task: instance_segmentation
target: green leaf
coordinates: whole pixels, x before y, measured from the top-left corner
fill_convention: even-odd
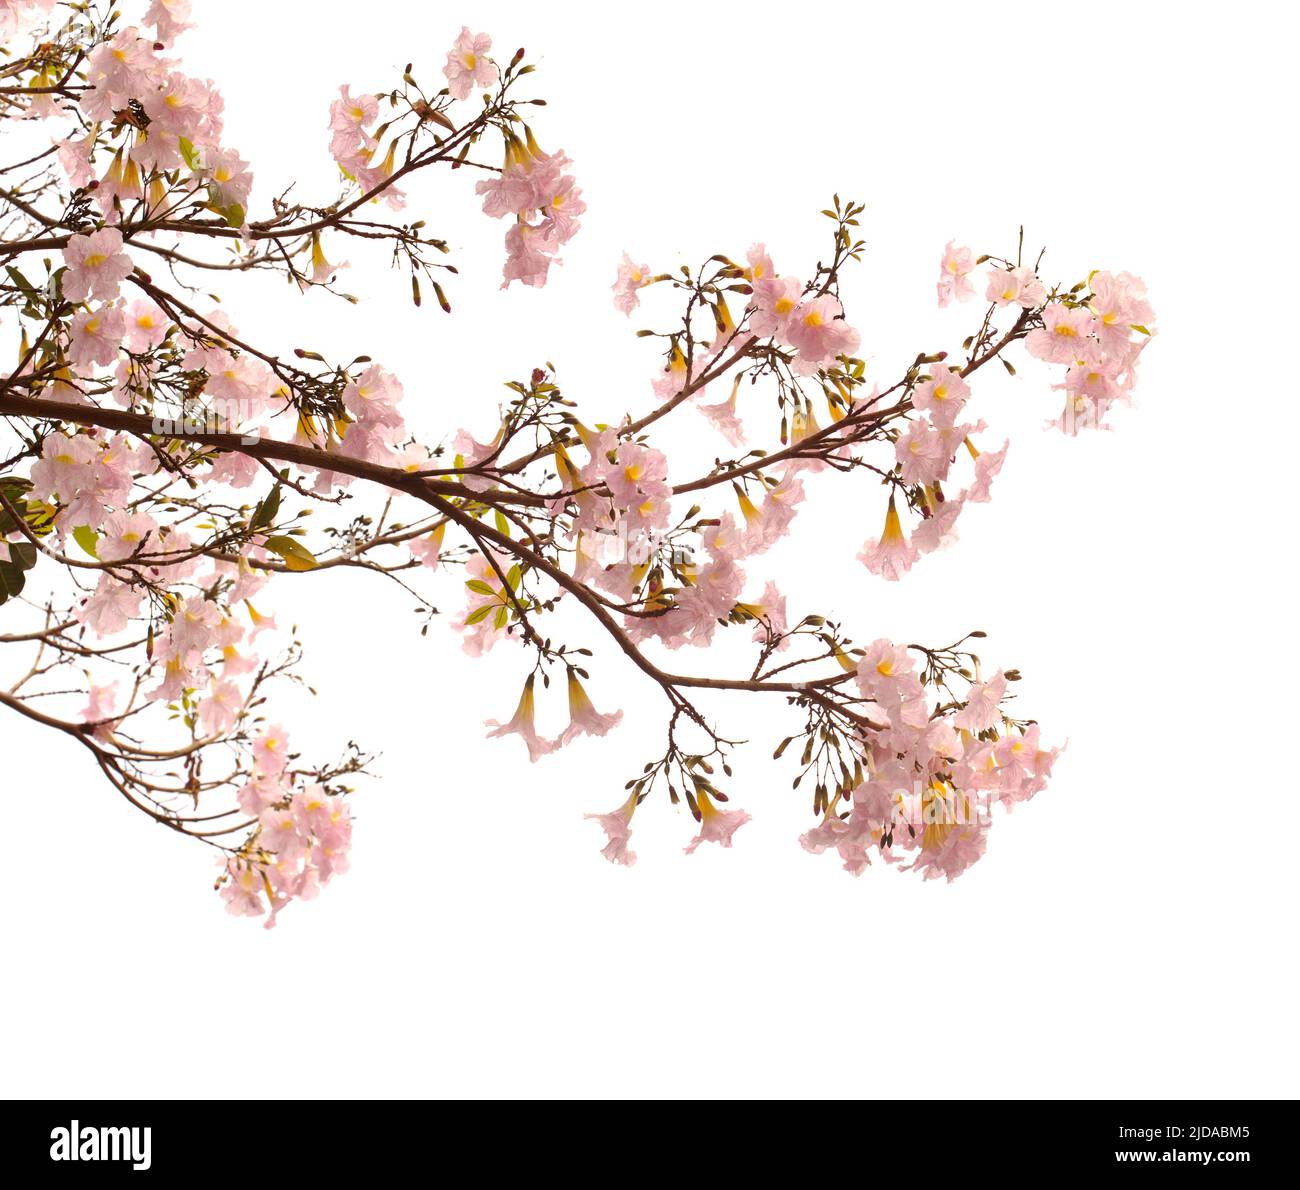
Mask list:
[[[178,139],[178,148],[187,166],[192,170],[198,170],[200,166],[199,156],[192,142],[183,137]]]
[[[483,620],[494,610],[493,605],[489,604],[477,609],[466,617],[464,622],[466,626],[477,624]]]
[[[35,565],[39,554],[34,546],[27,542],[9,543],[9,551],[11,564],[23,571],[30,571]]]
[[[21,593],[25,585],[26,578],[24,570],[10,562],[0,562],[0,605],[4,604],[9,598],[14,597]]]
[[[260,502],[255,511],[252,521],[252,529],[265,528],[272,523],[279,510],[281,502],[281,485],[277,484],[264,500]]]
[[[73,537],[76,542],[87,555],[97,559],[97,544],[99,537],[98,533],[89,526],[79,526],[73,529]]]
[[[281,557],[290,571],[308,571],[316,568],[319,564],[314,555],[295,538],[277,535],[266,538],[264,546]]]
[[[21,290],[25,297],[32,301],[37,295],[37,290],[27,278],[15,266],[7,265],[6,270],[14,284]]]
[[[506,580],[507,585],[512,592],[518,591],[521,574],[521,569],[519,565],[514,565],[508,573]]]
[[[472,591],[478,594],[487,596],[496,597],[499,593],[483,580],[475,579],[466,581],[466,586]]]
[[[510,535],[509,523],[503,513],[498,510],[495,514],[495,528],[503,535],[509,537]]]

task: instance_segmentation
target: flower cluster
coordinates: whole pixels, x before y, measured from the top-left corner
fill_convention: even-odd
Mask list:
[[[1041,748],[1038,725],[1005,721],[1002,708],[1008,677],[1000,671],[987,681],[971,681],[963,704],[933,706],[911,650],[881,638],[867,647],[856,667],[855,679],[872,719],[881,721],[882,729],[872,735],[866,755],[868,774],[844,799],[845,805],[831,804],[819,825],[801,837],[804,848],[816,854],[834,848],[850,873],[861,874],[870,863],[870,851],[876,851],[887,864],[900,862],[930,878],[954,879],[984,854],[994,803],[1010,808],[1043,789],[1060,750]]]
[[[507,259],[504,268],[503,289],[516,280],[536,288],[544,285],[558,249],[575,235],[586,207],[572,175],[564,171],[573,163],[561,151],[549,155],[540,149],[530,128],[525,127],[522,139],[512,131],[506,131],[504,162],[499,175],[476,182],[475,192],[483,196],[483,212],[494,218],[516,216],[506,233]]]
[[[261,916],[270,907],[266,928],[274,927],[279,912],[293,899],[312,900],[333,877],[348,872],[353,822],[348,801],[314,782],[295,787],[296,776],[288,770],[289,754],[286,736],[280,727],[271,727],[254,743],[255,769],[239,795],[240,808],[257,819],[258,828],[238,854],[223,860],[217,885],[228,912],[237,916]]]

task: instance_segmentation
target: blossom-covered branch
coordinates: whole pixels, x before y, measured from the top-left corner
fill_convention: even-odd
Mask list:
[[[400,220],[412,178],[429,167],[471,172],[484,213],[505,226],[504,284],[543,285],[586,210],[565,155],[539,147],[524,51],[497,58],[488,35],[461,30],[433,87],[420,84],[413,65],[383,94],[340,88],[324,139],[339,171],[338,190],[315,201],[258,194],[251,165],[225,143],[221,98],[212,83],[187,76],[170,48],[192,23],[189,0],[153,0],[139,26],[121,27],[112,6],[9,1],[0,10],[10,51],[0,84],[0,118],[13,147],[0,171],[0,301],[15,363],[0,378],[0,654],[0,708],[87,748],[110,785],[144,814],[219,851],[218,887],[232,913],[275,916],[347,868],[352,783],[371,763],[356,743],[326,762],[296,754],[274,708],[281,688],[299,682],[300,644],[278,628],[271,602],[344,566],[370,571],[415,597],[426,634],[448,574],[465,599],[454,626],[473,656],[503,645],[518,655],[522,690],[512,715],[488,722],[488,736],[519,735],[533,760],[619,726],[622,711],[599,712],[589,692],[596,654],[622,655],[665,698],[665,748],[628,776],[619,807],[600,815],[608,859],[629,865],[632,814],[655,793],[687,805],[704,840],[728,845],[749,814],[729,806],[731,737],[696,702],[699,690],[772,695],[788,702],[792,728],[773,753],[790,759],[812,815],[804,847],[835,851],[857,873],[875,856],[952,879],[983,853],[993,802],[1021,802],[1042,788],[1057,754],[1008,703],[1017,671],[986,668],[969,633],[944,648],[866,639],[817,608],[791,613],[775,582],[755,590],[744,568],[796,528],[806,483],[849,484],[884,523],[858,555],[868,570],[893,581],[954,538],[957,519],[988,498],[1007,451],[969,411],[980,370],[1018,350],[1060,366],[1058,427],[1071,433],[1097,425],[1129,392],[1153,319],[1140,281],[1120,272],[1049,285],[1022,251],[980,257],[951,243],[942,255],[939,303],[972,299],[978,267],[987,302],[960,350],[917,353],[883,386],[870,377],[841,298],[841,277],[863,254],[857,203],[833,199],[825,259],[798,273],[781,273],[763,244],[658,271],[625,255],[613,287],[615,305],[630,316],[646,299],[656,313],[637,337],[659,353],[655,375],[618,385],[620,408],[585,414],[547,365],[513,381],[486,437],[408,421],[402,384],[378,362],[311,345],[287,348],[197,296],[225,271],[271,272],[354,301],[338,287],[340,250],[390,252],[418,306],[429,293],[445,312],[457,263],[423,219]],[[672,461],[677,422],[700,414],[716,433],[720,454],[697,474]],[[753,662],[738,674],[674,661],[730,632],[750,636]],[[552,736],[538,727],[539,708],[560,698],[568,723]]]

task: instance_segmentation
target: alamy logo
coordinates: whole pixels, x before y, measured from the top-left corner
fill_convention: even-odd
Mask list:
[[[151,1166],[151,1127],[83,1127],[74,1119],[69,1127],[57,1127],[51,1131],[50,1159],[54,1161],[104,1161],[131,1162],[133,1170],[148,1170]]]

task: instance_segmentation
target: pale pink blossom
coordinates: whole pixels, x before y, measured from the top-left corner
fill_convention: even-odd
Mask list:
[[[528,749],[530,761],[535,763],[540,756],[553,752],[558,744],[554,741],[546,741],[537,734],[535,727],[534,675],[530,674],[526,681],[517,709],[511,720],[503,724],[495,720],[486,721],[486,725],[494,729],[487,733],[489,738],[502,737],[509,734],[517,734],[523,739]]]
[[[940,307],[946,307],[954,299],[964,302],[974,295],[974,288],[968,275],[975,268],[975,257],[969,248],[956,246],[954,241],[949,241],[942,256],[940,267],[940,278],[937,285],[938,303]]]
[[[158,40],[166,45],[171,45],[181,33],[193,27],[190,18],[192,14],[191,0],[153,0],[144,17],[144,23],[155,27]]]
[[[110,301],[118,297],[122,281],[131,274],[134,266],[129,256],[124,252],[121,232],[115,228],[105,228],[91,234],[71,236],[63,252],[66,268],[62,280],[62,292],[69,301],[80,303],[92,298],[102,301]]]
[[[208,152],[204,162],[204,174],[216,202],[225,207],[237,206],[243,208],[247,206],[253,182],[253,176],[247,163],[235,150],[218,149]]]
[[[601,854],[612,863],[630,866],[634,865],[637,857],[628,847],[631,833],[630,822],[639,800],[639,793],[634,790],[626,802],[615,811],[603,814],[588,814],[583,816],[587,819],[593,819],[599,823],[607,835],[607,842]]]
[[[114,711],[118,686],[117,682],[101,685],[91,682],[88,691],[88,702],[82,713],[83,723],[109,723],[114,717]]]
[[[628,316],[639,304],[638,290],[648,284],[650,275],[649,265],[645,264],[636,264],[625,250],[622,262],[619,266],[616,281],[612,287],[615,307]]]
[[[742,826],[751,820],[751,816],[744,810],[721,810],[715,806],[709,795],[703,788],[698,788],[694,795],[699,811],[700,831],[685,849],[686,854],[692,854],[702,842],[715,842],[724,847],[731,847],[733,834]]]
[[[82,309],[73,316],[69,330],[68,358],[75,368],[85,369],[95,365],[106,366],[115,362],[126,333],[126,324],[123,312],[117,305],[102,305],[93,309]]]
[[[1032,356],[1052,363],[1073,363],[1085,357],[1092,349],[1089,344],[1096,320],[1086,307],[1069,308],[1059,302],[1051,302],[1044,308],[1042,315],[1044,326],[1030,332],[1025,338],[1025,348]]]
[[[224,879],[220,886],[220,894],[228,913],[237,916],[259,916],[266,912],[261,898],[265,888],[265,878],[261,866],[233,857],[222,862]]]
[[[752,638],[756,643],[765,644],[778,641],[777,649],[785,649],[791,643],[785,636],[788,629],[786,605],[786,597],[780,592],[775,583],[770,580],[766,583],[760,603],[747,606],[757,621]]]
[[[901,476],[905,483],[920,484],[929,484],[946,477],[951,459],[944,437],[928,420],[923,418],[909,421],[907,431],[899,437],[895,444],[896,461],[901,465]]]
[[[968,692],[966,707],[952,719],[955,725],[976,734],[998,726],[1001,721],[1000,703],[1006,692],[1007,680],[1000,669],[987,683],[979,682],[972,684]]]
[[[967,438],[967,446],[975,461],[975,480],[964,496],[972,502],[987,502],[990,498],[990,483],[1000,472],[1004,463],[1009,446],[1009,441],[1004,442],[1003,446],[999,451],[989,452],[979,452]]]
[[[127,628],[131,619],[139,613],[143,594],[136,588],[106,573],[100,577],[95,591],[81,606],[76,613],[77,618],[100,637],[109,637]]]
[[[463,26],[461,32],[449,53],[443,72],[448,81],[448,88],[453,98],[465,100],[474,86],[489,87],[496,83],[498,76],[497,66],[487,56],[492,44],[491,36],[483,33],[475,34]]]
[[[903,531],[894,499],[891,495],[881,536],[867,541],[858,557],[871,572],[880,575],[890,581],[898,581],[914,564],[919,555]]]
[[[736,412],[738,392],[743,377],[738,375],[735,379],[728,399],[720,403],[698,405],[699,412],[723,435],[730,445],[737,447],[742,446],[745,441],[744,427]]]
[[[259,773],[270,776],[277,776],[283,772],[287,763],[289,746],[287,734],[280,725],[271,725],[266,727],[254,742],[253,751],[254,762]]]
[[[798,353],[792,369],[799,375],[810,375],[832,363],[839,355],[851,356],[860,346],[860,335],[842,319],[843,309],[838,299],[828,293],[797,305],[785,330],[785,339]]]
[[[1087,305],[1097,317],[1096,330],[1104,346],[1113,348],[1121,346],[1127,342],[1135,325],[1147,328],[1154,318],[1154,311],[1145,298],[1146,288],[1142,280],[1127,273],[1113,274],[1103,271],[1093,275],[1090,281],[1091,296]]]
[[[607,714],[602,714],[596,710],[574,670],[570,668],[567,681],[570,716],[570,723],[558,739],[558,746],[567,745],[580,734],[604,736],[621,722],[624,713],[620,710]]]
[[[158,525],[148,514],[119,511],[111,514],[105,521],[96,546],[97,557],[104,562],[117,562],[131,557],[145,550],[147,543],[156,550]]]
[[[752,311],[749,325],[754,334],[763,338],[774,336],[783,341],[787,340],[791,319],[802,298],[804,286],[798,278],[791,276],[773,277],[753,281]]]
[[[261,830],[259,841],[263,847],[276,854],[279,858],[291,861],[305,852],[308,841],[301,832],[298,818],[292,807],[265,810],[260,817]]]
[[[949,546],[957,539],[955,524],[964,506],[966,495],[933,502],[927,509],[928,515],[914,528],[911,539],[919,554],[924,555]]]
[[[218,736],[228,734],[237,723],[243,706],[243,697],[234,683],[224,679],[213,683],[207,696],[198,702],[198,718],[203,731],[210,736]]]
[[[970,394],[970,387],[959,373],[942,364],[936,364],[932,368],[928,379],[916,386],[912,394],[913,408],[928,412],[934,423],[939,426],[952,426]]]
[[[1032,270],[1025,265],[1007,270],[996,268],[990,270],[986,299],[999,306],[1017,304],[1023,308],[1030,309],[1042,303],[1047,295],[1045,289]]]
[[[137,300],[128,307],[125,314],[125,348],[133,354],[143,354],[160,345],[165,337],[171,321],[153,301],[143,298]]]
[[[885,707],[899,706],[905,698],[914,698],[922,689],[915,671],[915,659],[906,647],[882,638],[867,646],[856,667],[856,682],[863,696]]]

